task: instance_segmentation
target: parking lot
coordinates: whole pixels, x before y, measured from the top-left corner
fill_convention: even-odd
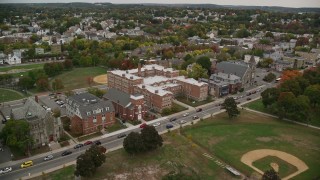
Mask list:
[[[65,116],[66,114],[65,102],[66,96],[61,94],[57,94],[59,95],[48,95],[40,96],[39,99],[39,104],[41,104],[44,108],[49,110],[60,109],[61,115],[61,116]]]

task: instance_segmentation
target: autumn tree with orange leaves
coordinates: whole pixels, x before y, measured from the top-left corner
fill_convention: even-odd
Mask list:
[[[302,73],[300,71],[296,70],[286,70],[282,73],[281,78],[281,83],[288,80],[292,79],[298,76],[302,76]]]

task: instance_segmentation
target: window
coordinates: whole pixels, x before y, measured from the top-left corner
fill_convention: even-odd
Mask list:
[[[93,123],[96,123],[97,121],[96,116],[93,116]]]

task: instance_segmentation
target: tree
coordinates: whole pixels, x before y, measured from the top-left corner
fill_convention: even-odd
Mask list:
[[[48,90],[49,88],[49,83],[48,78],[47,78],[41,77],[43,78],[38,79],[36,83],[37,89],[40,91]]]
[[[236,37],[240,38],[244,38],[250,36],[251,35],[249,31],[246,29],[241,29],[236,32]]]
[[[57,78],[58,79],[54,79],[54,81],[52,83],[52,89],[55,91],[59,90],[64,88],[64,87],[63,83],[61,79]]]
[[[320,85],[318,84],[314,85],[311,85],[306,88],[304,92],[304,95],[308,96],[310,100],[312,106],[315,107],[316,105],[320,105]]]
[[[53,115],[56,119],[57,118],[61,116],[61,112],[59,108],[54,108],[53,111]]]
[[[73,65],[72,60],[67,59],[67,61],[66,59],[63,63],[65,69],[67,70],[71,70],[73,67]]]
[[[270,169],[272,170],[267,170],[264,174],[263,173],[262,180],[281,180],[281,179],[276,171],[273,170],[275,169]]]
[[[88,153],[90,155],[93,162],[96,168],[101,166],[105,161],[106,157],[103,152],[102,152],[100,147],[102,146],[93,145],[84,153]]]
[[[90,177],[95,173],[96,169],[95,165],[90,154],[86,153],[85,154],[81,154],[81,155],[77,157],[76,165],[76,169],[74,173],[76,176],[89,177]]]
[[[226,98],[223,104],[223,106],[226,110],[228,114],[229,118],[231,118],[235,117],[240,114],[240,111],[238,110],[236,102],[235,102],[234,98],[230,97]]]
[[[202,66],[198,64],[194,64],[192,67],[192,71],[190,73],[189,71],[189,76],[193,78],[198,80],[200,78],[208,78],[208,74],[207,71],[208,73],[207,69],[203,68]]]
[[[154,126],[147,126],[141,130],[141,137],[143,141],[145,149],[150,151],[151,150],[157,149],[157,148],[162,146],[162,142],[163,142],[162,138],[159,134],[157,130],[156,130]]]
[[[145,147],[142,139],[139,133],[136,132],[132,132],[124,139],[123,146],[126,152],[128,152],[130,154],[135,154],[140,153],[145,151]]]
[[[263,79],[263,80],[267,82],[271,82],[271,81],[275,80],[276,76],[275,74],[270,72],[270,73],[267,74]]]
[[[280,91],[283,92],[291,92],[296,96],[301,95],[303,92],[299,84],[299,82],[298,82],[294,79],[289,79],[291,80],[284,81],[280,86]]]
[[[27,76],[28,77],[23,77],[19,79],[18,86],[24,89],[30,89],[34,86],[34,82],[31,78]]]
[[[197,63],[201,65],[202,67],[203,68],[208,70],[209,72],[211,68],[211,63],[210,58],[206,56],[201,56],[203,57],[198,58],[196,62]]]
[[[104,97],[103,96],[106,92],[106,91],[96,88],[88,88],[88,92],[100,98]]]
[[[281,82],[284,82],[290,79],[292,79],[298,76],[301,76],[302,75],[301,72],[300,72],[297,70],[286,70],[282,73],[281,78]]]
[[[10,147],[16,148],[21,150],[25,152],[29,151],[29,150],[33,143],[33,140],[30,134],[30,127],[27,121],[23,120],[9,120],[3,128],[0,134],[0,136],[4,144]]]
[[[267,107],[273,104],[274,103],[276,103],[279,97],[280,93],[279,89],[277,88],[269,88],[265,90],[261,93],[262,98],[262,102],[265,107]]]

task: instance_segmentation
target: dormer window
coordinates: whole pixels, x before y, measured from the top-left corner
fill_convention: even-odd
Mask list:
[[[90,116],[91,114],[91,112],[87,112],[87,115]]]

